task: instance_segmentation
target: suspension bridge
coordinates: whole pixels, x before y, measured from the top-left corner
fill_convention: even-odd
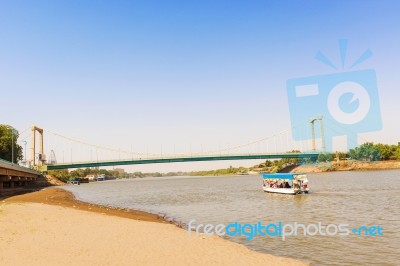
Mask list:
[[[337,123],[321,116],[315,116],[304,122],[272,135],[238,145],[221,147],[203,151],[203,144],[200,151],[192,151],[192,147],[186,152],[175,153],[175,146],[173,153],[167,154],[160,152],[134,152],[132,145],[130,151],[101,146],[35,126],[23,130],[19,135],[19,144],[23,147],[24,155],[23,166],[9,162],[0,159],[0,192],[4,193],[4,190],[24,187],[41,177],[43,173],[49,170],[134,165],[187,162],[203,162],[237,160],[294,159],[316,161],[319,155],[331,150],[333,136],[347,136],[347,148],[340,151],[348,151],[349,147],[358,145],[357,134],[337,125]],[[29,145],[30,160],[27,155]],[[46,141],[43,140],[46,135]]]
[[[284,158],[316,161],[321,152],[325,152],[330,143],[325,141],[326,135],[330,138],[335,135],[346,135],[346,133],[338,132],[339,128],[330,125],[328,121],[321,116],[317,116],[309,120],[275,134],[242,144],[223,148],[191,152],[165,154],[165,153],[134,152],[132,147],[130,151],[101,146],[45,129],[34,126],[20,133],[27,136],[20,141],[25,145],[25,159],[27,166],[43,171],[61,169],[131,165],[155,164],[162,163],[219,161],[234,160],[271,159],[280,159]],[[26,155],[28,139],[30,139],[30,161]],[[294,134],[300,139],[294,141]],[[356,143],[357,140],[347,139]],[[319,127],[314,125],[315,123],[319,123]],[[46,142],[43,140],[46,134]]]
[[[331,141],[327,142],[325,138],[329,139],[333,136],[350,135],[345,128],[337,128],[337,123],[321,116],[317,116],[275,134],[242,144],[223,148],[204,150],[202,145],[201,151],[189,151],[178,153],[173,152],[168,154],[162,151],[158,153],[152,152],[138,152],[133,150],[132,145],[130,151],[118,148],[112,148],[98,145],[64,135],[48,129],[44,129],[34,126],[23,131],[20,135],[21,141],[25,146],[25,166],[42,171],[61,169],[131,165],[185,162],[223,161],[230,160],[280,159],[284,158],[316,161],[321,152],[331,151]],[[27,159],[27,145],[30,139],[30,160]],[[347,138],[347,143],[349,147],[349,141],[353,141],[353,146],[357,145],[357,139]],[[46,135],[46,141],[43,140]]]

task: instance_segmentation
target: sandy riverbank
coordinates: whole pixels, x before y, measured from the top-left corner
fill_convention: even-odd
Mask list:
[[[50,188],[41,191],[9,198],[1,202],[0,211],[0,265],[279,265],[308,265],[300,261],[254,252],[241,245],[216,237],[197,236],[193,235],[189,237],[187,231],[169,223],[154,215],[142,212],[110,209],[76,201],[69,192],[55,188]]]
[[[373,162],[353,161],[341,161],[339,162],[323,163],[303,165],[298,166],[290,170],[291,172],[318,173],[322,172],[343,171],[370,171],[383,170],[400,169],[400,161],[377,161]]]

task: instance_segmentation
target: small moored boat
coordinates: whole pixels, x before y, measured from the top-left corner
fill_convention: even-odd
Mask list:
[[[308,193],[309,191],[308,180],[306,174],[302,173],[276,173],[274,174],[262,174],[263,182],[263,189],[265,192],[285,194],[296,195],[294,194]]]
[[[80,181],[78,180],[69,180],[68,179],[67,184],[76,185],[80,185]]]
[[[105,181],[106,178],[104,174],[102,174],[97,177],[97,181]]]

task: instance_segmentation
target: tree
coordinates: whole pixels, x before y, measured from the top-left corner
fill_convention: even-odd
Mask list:
[[[395,145],[394,157],[398,160],[400,160],[400,143],[399,141],[396,147]]]
[[[320,154],[319,154],[318,158],[318,162],[323,162],[332,161],[333,157],[334,156],[330,153],[322,153]]]
[[[266,160],[265,165],[265,167],[271,167],[273,163],[269,160]]]
[[[71,177],[75,179],[79,178],[84,177],[86,176],[85,171],[84,169],[77,169],[70,172]]]
[[[379,149],[371,142],[367,142],[354,149],[351,149],[349,152],[350,157],[353,159],[358,160],[371,161],[375,161],[380,160],[381,157]]]
[[[12,127],[8,125],[0,125],[0,158],[5,160],[12,161],[14,161],[14,163],[17,163],[23,159],[22,151],[22,147],[21,146],[17,144],[17,141],[19,136],[19,132]],[[14,159],[12,160],[12,153],[14,153]]]
[[[386,160],[395,159],[396,156],[395,155],[396,147],[397,146],[393,145],[382,144],[379,143],[374,146],[379,149],[381,156],[381,160]]]

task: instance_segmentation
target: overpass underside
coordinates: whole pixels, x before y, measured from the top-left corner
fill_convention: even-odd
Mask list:
[[[38,178],[42,174],[38,172],[24,167],[1,160],[0,163],[0,193],[3,194],[6,192],[10,192],[27,187]]]

